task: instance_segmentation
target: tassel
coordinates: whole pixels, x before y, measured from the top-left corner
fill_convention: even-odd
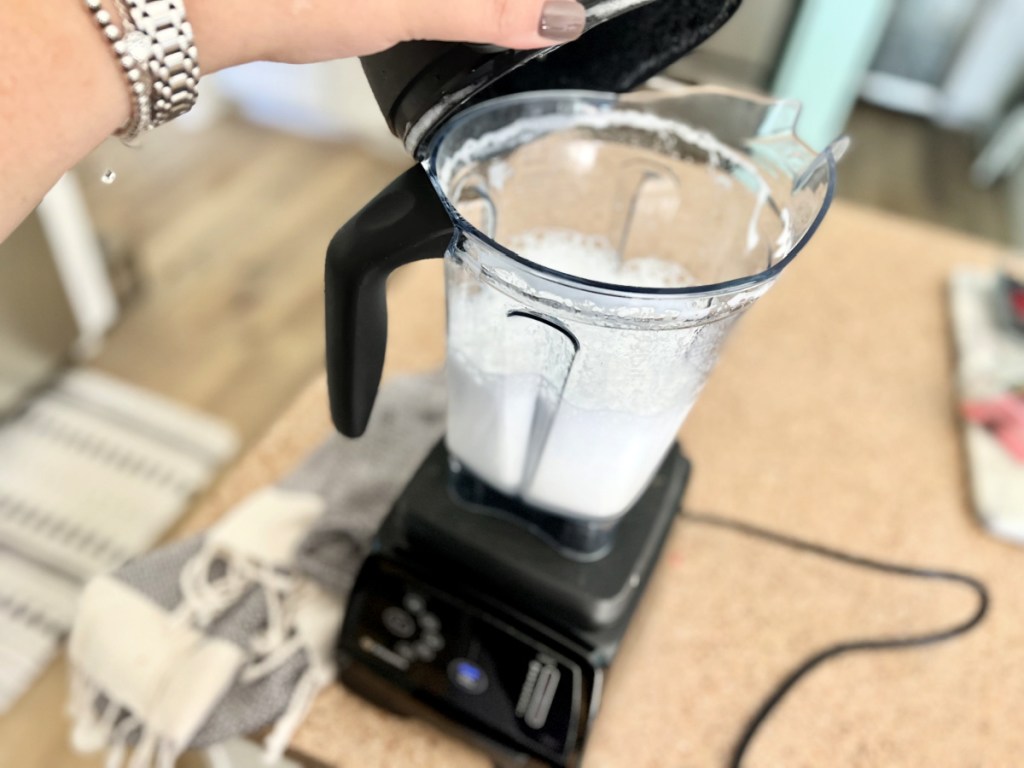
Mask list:
[[[183,599],[177,610],[178,615],[191,621],[201,628],[207,626],[240,599],[250,584],[245,572],[228,552],[222,552],[204,545],[182,568],[179,583]],[[210,574],[214,563],[220,561],[224,563],[225,571],[221,577],[211,581]]]
[[[121,708],[115,701],[104,695],[82,675],[76,673],[72,678],[71,693],[68,706],[69,714],[74,722],[71,738],[73,748],[78,752],[89,753],[103,749],[111,739]],[[105,702],[101,710],[96,704],[101,700]]]
[[[147,728],[143,728],[139,741],[135,745],[128,768],[153,768],[158,738]]]
[[[174,765],[181,751],[176,748],[175,744],[168,739],[161,739],[158,746],[157,761],[157,768],[174,768]]]
[[[110,737],[109,746],[105,763],[105,768],[120,768],[124,765],[129,739],[135,731],[140,729],[141,725],[131,714],[127,712],[114,729]]]
[[[249,575],[250,583],[257,585],[266,607],[266,627],[263,633],[250,639],[248,648],[255,658],[241,671],[241,679],[245,682],[250,682],[266,676],[281,666],[304,648],[303,640],[296,631],[295,620],[296,606],[301,596],[301,584],[297,587],[294,579],[289,575],[271,568],[250,564],[252,569]]]
[[[264,741],[264,750],[263,759],[266,764],[271,765],[279,761],[283,756],[294,735],[319,692],[334,679],[334,667],[316,665],[311,662],[310,666],[300,679],[292,693],[288,706],[283,714],[278,719]]]

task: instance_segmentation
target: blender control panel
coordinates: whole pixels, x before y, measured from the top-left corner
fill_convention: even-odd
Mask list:
[[[584,706],[584,667],[554,641],[523,625],[516,626],[468,600],[416,577],[392,561],[377,556],[367,560],[352,595],[339,644],[343,680],[351,684],[345,668],[361,667],[363,681],[368,673],[451,722],[513,751],[523,750],[558,765],[569,764],[566,758],[575,752],[580,727],[584,727],[588,708]]]

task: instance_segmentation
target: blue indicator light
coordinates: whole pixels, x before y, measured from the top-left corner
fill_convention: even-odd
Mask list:
[[[487,673],[476,663],[466,658],[458,658],[451,661],[448,667],[448,675],[453,684],[464,692],[475,695],[483,693],[488,687],[489,683]]]
[[[472,685],[478,682],[482,677],[482,670],[474,664],[466,661],[462,661],[457,664],[456,672],[461,681]]]

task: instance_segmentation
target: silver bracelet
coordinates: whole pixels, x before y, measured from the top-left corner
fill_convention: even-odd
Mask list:
[[[110,13],[103,9],[100,0],[85,0],[86,5],[111,45],[128,81],[133,105],[131,117],[115,134],[128,144],[143,133],[189,111],[195,103],[198,95],[197,87],[200,74],[197,52],[182,0],[114,0],[122,17],[123,31],[114,24]]]
[[[151,114],[149,94],[150,87],[148,73],[145,67],[145,59],[137,57],[138,50],[131,49],[121,29],[114,23],[110,13],[102,8],[101,0],[85,0],[86,5],[106,38],[110,44],[128,82],[132,103],[132,113],[126,122],[115,134],[127,142],[136,138],[151,127]],[[126,28],[127,34],[131,35],[133,31]]]
[[[191,25],[187,19],[183,0],[117,0],[124,3],[135,30],[148,44],[146,63],[150,77],[151,124],[156,127],[189,111],[197,100],[200,69]]]

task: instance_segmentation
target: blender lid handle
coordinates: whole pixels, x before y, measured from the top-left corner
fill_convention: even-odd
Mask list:
[[[365,431],[379,386],[387,339],[387,312],[385,290],[388,275],[398,267],[424,258],[442,257],[454,233],[454,227],[425,170],[418,164],[402,174],[337,231],[328,248],[325,270],[326,365],[332,420],[339,431],[349,437],[358,437]]]

